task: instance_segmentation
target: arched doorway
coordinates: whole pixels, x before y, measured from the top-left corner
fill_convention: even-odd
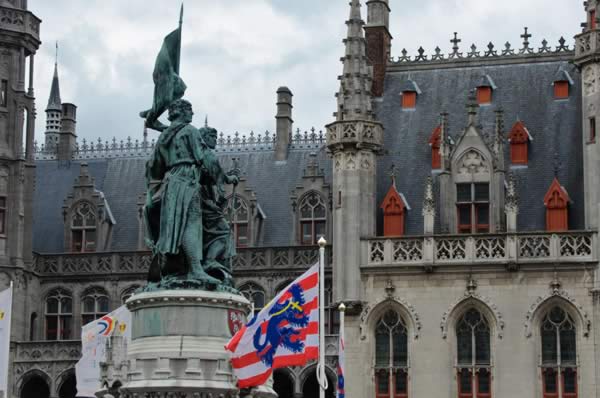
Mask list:
[[[312,370],[310,374],[306,379],[303,385],[303,389],[302,390],[304,398],[308,398],[319,397],[319,387],[316,376],[316,371]],[[328,387],[325,394],[325,398],[334,398],[335,394],[335,382],[327,375]]]
[[[287,372],[280,370],[275,370],[273,376],[273,388],[278,395],[278,398],[294,398],[294,384],[293,380]]]
[[[71,375],[66,376],[60,386],[59,391],[59,398],[75,398],[77,393],[76,386],[76,378],[74,374],[69,374]]]
[[[28,378],[23,385],[21,392],[20,398],[50,398],[50,390],[48,385],[42,376],[34,375],[32,377]]]

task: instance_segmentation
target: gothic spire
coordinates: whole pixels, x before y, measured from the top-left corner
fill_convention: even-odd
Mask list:
[[[340,77],[340,87],[339,91],[336,95],[338,100],[338,109],[336,116],[338,121],[351,120],[372,120],[371,97],[371,88],[372,82],[371,71],[367,64],[366,51],[366,44],[363,31],[364,22],[361,17],[361,13],[360,9],[361,5],[359,0],[351,0],[350,5],[350,16],[346,23],[348,27],[347,36],[344,40],[345,48],[345,54],[342,58],[343,68],[343,73]]]
[[[54,71],[50,94],[47,107],[47,110],[54,110],[61,111],[61,107],[62,101],[61,103],[59,84],[57,65],[58,61],[58,43],[56,43],[56,55]]]

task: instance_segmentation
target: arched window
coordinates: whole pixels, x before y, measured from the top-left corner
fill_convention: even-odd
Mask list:
[[[248,206],[245,200],[236,195],[229,198],[228,209],[231,221],[233,227],[234,237],[236,243],[236,247],[247,247],[250,241],[249,222],[250,215]]]
[[[541,324],[542,366],[543,394],[544,398],[577,398],[577,372],[576,349],[576,328],[575,323],[569,314],[560,307],[554,306],[544,317]],[[563,395],[559,395],[561,391]]]
[[[390,309],[380,318],[376,325],[375,334],[375,374],[376,398],[408,398],[408,332],[406,323],[402,317],[395,311]]]
[[[124,304],[125,304],[126,301],[133,296],[135,291],[140,287],[136,285],[126,288],[121,295],[121,303]]]
[[[491,336],[489,323],[483,314],[475,308],[471,308],[463,314],[456,325],[457,349],[457,378],[459,398],[491,398],[491,352],[490,345]]]
[[[72,214],[71,219],[71,246],[73,252],[93,252],[96,248],[96,215],[94,210],[88,202],[82,202],[77,205]]]
[[[100,318],[109,312],[109,300],[108,296],[104,290],[95,288],[95,289],[88,290],[82,299],[82,309],[81,313],[82,317],[82,325],[83,325]]]
[[[257,314],[264,307],[265,303],[265,292],[261,287],[256,284],[252,283],[246,283],[239,288],[240,293],[245,297],[253,304],[254,310],[254,314]]]
[[[317,243],[318,239],[326,234],[326,205],[321,195],[315,192],[310,192],[301,199],[299,208],[300,210],[300,224],[301,244],[312,245]]]
[[[46,340],[68,340],[72,338],[72,298],[70,294],[62,290],[55,290],[47,296],[45,304],[45,332]]]

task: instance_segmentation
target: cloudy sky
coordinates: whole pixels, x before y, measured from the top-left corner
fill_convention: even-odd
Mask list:
[[[185,7],[181,74],[188,87],[186,97],[194,104],[197,126],[203,123],[204,115],[208,114],[210,124],[226,134],[270,131],[274,130],[275,92],[280,85],[287,85],[294,93],[294,127],[304,130],[314,127],[320,129],[332,120],[343,46],[341,41],[345,34],[345,21],[348,15],[348,0],[186,0]],[[62,101],[78,104],[78,134],[81,139],[142,137],[142,122],[137,113],[151,105],[153,64],[164,36],[178,25],[179,0],[29,0],[29,7],[42,21],[42,45],[36,57],[35,88],[38,101],[37,139],[42,142],[45,125],[45,110],[53,71],[55,42],[59,41],[59,71]],[[509,41],[516,47],[520,46],[523,27],[528,25],[535,48],[545,38],[554,46],[563,35],[571,45],[585,15],[579,0],[390,0],[391,13],[392,54],[397,57],[405,47],[412,56],[421,45],[430,54],[437,45],[446,53],[450,51],[452,32],[459,31],[464,52],[473,43],[482,48],[491,40],[498,47]]]

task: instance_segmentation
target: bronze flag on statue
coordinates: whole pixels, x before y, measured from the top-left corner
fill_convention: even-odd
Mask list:
[[[164,39],[162,47],[157,56],[153,73],[153,79],[155,86],[152,108],[140,113],[141,117],[146,119],[146,126],[159,131],[163,131],[166,127],[157,120],[167,109],[170,104],[176,100],[182,98],[187,87],[179,75],[180,60],[181,52],[181,41],[183,8],[182,4],[180,14],[179,27],[167,35]]]

